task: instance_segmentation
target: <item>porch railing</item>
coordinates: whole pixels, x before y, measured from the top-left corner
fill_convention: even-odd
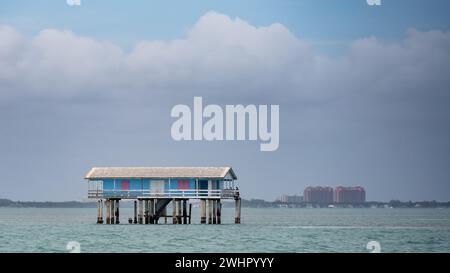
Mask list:
[[[88,198],[125,198],[123,199],[131,198],[184,198],[182,197],[190,198],[219,198],[230,199],[234,197],[239,194],[238,190],[232,189],[204,190],[188,189],[184,190],[180,189],[174,189],[159,191],[161,190],[115,190],[93,189],[88,189]]]

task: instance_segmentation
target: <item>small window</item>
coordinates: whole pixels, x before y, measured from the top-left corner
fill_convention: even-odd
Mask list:
[[[121,183],[121,190],[130,190],[130,181],[126,180],[122,180]]]
[[[189,181],[190,180],[179,180],[178,183],[178,189],[185,190],[189,189],[190,188]]]

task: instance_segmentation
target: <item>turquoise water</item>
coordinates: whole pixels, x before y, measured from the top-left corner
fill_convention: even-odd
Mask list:
[[[233,209],[223,208],[223,225],[199,225],[198,209],[193,208],[193,225],[130,225],[124,222],[133,214],[131,209],[121,208],[121,225],[95,225],[96,209],[48,209],[26,208],[0,208],[0,252],[67,252],[66,247],[69,241],[80,242],[81,252],[368,252],[366,246],[368,242],[374,240],[380,242],[381,252],[450,252],[450,209],[258,209],[242,208],[242,224],[238,225],[233,224]]]

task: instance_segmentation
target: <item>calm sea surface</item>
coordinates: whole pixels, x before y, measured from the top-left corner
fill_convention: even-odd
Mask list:
[[[96,209],[48,209],[26,208],[0,208],[0,252],[68,252],[66,248],[69,241],[79,241],[82,252],[368,252],[366,246],[369,241],[378,241],[381,247],[381,252],[450,252],[450,209],[287,209],[258,209],[242,208],[242,225],[233,225],[234,209],[223,208],[223,225],[199,225],[198,207],[193,209],[193,225],[129,225],[126,220],[132,215],[132,209],[121,208],[121,220],[123,224],[117,225],[96,225]]]

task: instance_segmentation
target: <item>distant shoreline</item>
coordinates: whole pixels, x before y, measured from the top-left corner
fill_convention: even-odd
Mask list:
[[[302,203],[283,203],[279,201],[267,201],[260,199],[252,199],[250,200],[242,199],[242,206],[249,208],[328,208],[326,207],[335,208],[450,208],[450,202],[424,201],[417,202],[409,201],[406,202],[402,201],[394,200],[387,202],[367,202],[360,204],[316,204],[300,202]],[[93,201],[79,202],[81,201],[60,201],[62,202],[44,201],[40,202],[36,201],[15,201],[8,199],[0,199],[0,207],[21,208],[95,208],[97,204]],[[132,202],[124,202],[122,207],[132,207]],[[232,205],[225,202],[223,207],[232,207]]]

